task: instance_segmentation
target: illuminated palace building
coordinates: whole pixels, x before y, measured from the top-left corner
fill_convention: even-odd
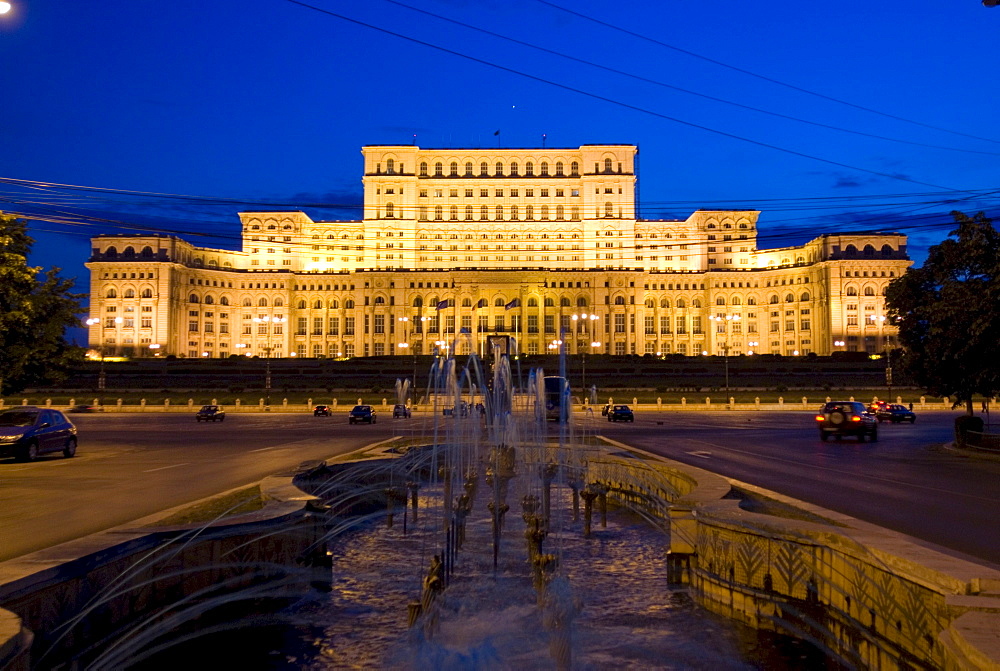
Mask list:
[[[424,149],[414,146],[364,146],[364,207],[361,221],[314,221],[301,211],[242,212],[242,251],[202,248],[174,236],[99,236],[92,240],[90,345],[101,352],[127,355],[339,357],[482,352],[490,335],[513,335],[522,354],[555,352],[560,340],[568,353],[681,355],[772,353],[787,355],[840,351],[882,351],[896,336],[885,317],[884,292],[888,282],[907,270],[906,237],[897,233],[826,233],[801,246],[770,249],[756,247],[758,210],[698,210],[684,220],[636,219],[634,145],[586,145],[573,149]]]

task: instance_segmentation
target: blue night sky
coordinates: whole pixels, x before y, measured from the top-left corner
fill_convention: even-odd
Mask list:
[[[178,233],[203,246],[238,247],[239,209],[302,208],[315,219],[354,219],[361,199],[361,145],[414,142],[425,147],[493,146],[518,147],[563,146],[591,143],[638,144],[641,216],[683,218],[700,206],[762,209],[760,247],[801,243],[824,231],[876,229],[907,232],[916,261],[950,230],[950,209],[996,211],[1000,189],[1000,81],[995,63],[1000,8],[984,8],[978,0],[846,0],[831,2],[489,0],[307,0],[317,10],[289,0],[108,0],[98,3],[63,0],[11,0],[15,9],[0,18],[0,210],[33,215],[34,264],[60,266],[85,289],[90,235],[141,230]],[[20,181],[91,187],[98,190],[44,187]]]

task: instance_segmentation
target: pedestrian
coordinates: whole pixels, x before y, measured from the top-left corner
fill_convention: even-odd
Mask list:
[[[911,412],[913,409],[913,403],[911,400],[908,407]]]

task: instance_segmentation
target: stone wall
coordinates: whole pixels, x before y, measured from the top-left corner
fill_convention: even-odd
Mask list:
[[[153,519],[103,532],[0,564],[0,627],[0,669],[47,668],[88,663],[118,642],[130,661],[157,641],[203,622],[217,621],[235,608],[240,614],[297,598],[330,579],[323,516],[310,511],[309,497],[291,485],[291,478],[269,478],[260,485],[268,502],[262,510],[209,524],[154,528],[143,525]],[[24,659],[25,644],[30,645],[30,665]],[[117,665],[105,660],[102,664],[112,669]]]
[[[889,669],[906,668],[949,669],[1000,669],[1000,571],[930,548],[912,538],[770,492],[766,495],[803,510],[800,519],[759,514],[742,509],[737,500],[724,498],[731,489],[730,481],[705,471],[643,453],[641,458],[590,459],[591,477],[609,487],[609,494],[633,505],[644,503],[635,491],[654,491],[653,477],[665,475],[659,491],[668,495],[672,559],[667,572],[683,571],[676,581],[690,583],[693,595],[704,607],[757,628],[785,633],[812,642],[852,667]],[[650,514],[663,517],[663,506],[658,504],[647,509]]]

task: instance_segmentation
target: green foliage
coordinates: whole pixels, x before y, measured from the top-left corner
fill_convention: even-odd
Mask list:
[[[79,318],[81,295],[69,293],[73,283],[58,276],[58,268],[41,275],[43,269],[27,265],[27,256],[34,241],[27,235],[27,221],[0,213],[0,394],[17,392],[30,385],[51,384],[65,378],[68,368],[82,359],[83,348],[71,346],[64,339],[64,329],[80,325]]]
[[[983,212],[971,218],[959,212],[952,212],[959,226],[941,243],[930,248],[927,262],[920,268],[912,269],[889,284],[885,295],[889,316],[899,326],[904,367],[917,383],[933,395],[951,397],[956,405],[966,404],[971,412],[973,396],[994,397],[1000,389],[1000,368],[995,364],[1000,358],[1000,234]]]

